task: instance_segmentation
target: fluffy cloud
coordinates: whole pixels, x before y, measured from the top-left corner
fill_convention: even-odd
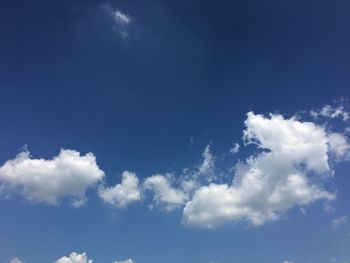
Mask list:
[[[0,194],[8,196],[15,195],[22,196],[29,200],[37,202],[41,202],[52,205],[58,204],[60,199],[68,196],[73,198],[73,205],[78,206],[84,204],[86,198],[85,193],[88,188],[94,185],[103,179],[105,173],[97,166],[95,156],[91,153],[82,156],[78,151],[71,150],[67,150],[61,149],[59,155],[50,160],[40,159],[32,159],[28,150],[18,154],[15,159],[7,161],[0,168]]]
[[[170,174],[166,175],[154,175],[150,177],[146,178],[146,179],[143,185],[146,190],[150,190],[154,193],[153,202],[156,205],[163,205],[166,210],[171,210],[184,204],[188,198],[187,194],[181,189],[177,189],[172,186],[173,178]]]
[[[203,186],[196,191],[191,199],[186,205],[183,212],[183,222],[190,225],[209,227],[214,227],[230,221],[247,220],[256,225],[262,224],[269,221],[278,219],[281,213],[297,205],[307,205],[318,200],[325,200],[329,201],[335,198],[334,194],[324,190],[318,182],[330,173],[329,160],[329,139],[324,128],[313,123],[300,121],[294,118],[286,119],[280,115],[271,115],[267,117],[249,112],[245,122],[244,139],[247,145],[253,144],[261,151],[255,156],[251,156],[243,163],[237,165],[235,175],[231,184],[211,184]]]
[[[333,219],[331,223],[332,230],[333,229],[334,229],[339,227],[345,224],[347,224],[348,220],[347,216],[343,216],[343,217]]]
[[[139,181],[135,174],[128,171],[124,171],[122,175],[122,179],[121,184],[118,184],[113,187],[106,187],[108,188],[100,187],[99,190],[99,195],[103,200],[103,201],[107,203],[115,206],[119,208],[125,207],[130,203],[138,201],[141,199],[141,194],[139,185]]]
[[[9,263],[25,263],[18,258],[19,257],[14,257],[16,258],[11,259]]]
[[[55,263],[93,263],[93,260],[88,260],[85,252],[81,254],[79,254],[75,252],[73,252],[67,257],[62,257],[54,262]]]
[[[330,133],[328,136],[328,140],[330,148],[330,150],[334,155],[336,160],[339,161],[350,160],[350,145],[347,139],[344,135],[337,133]]]

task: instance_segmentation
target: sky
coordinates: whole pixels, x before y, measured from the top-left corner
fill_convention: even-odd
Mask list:
[[[350,1],[302,0],[173,1],[97,0],[2,0],[0,11],[0,263],[166,263],[179,262],[202,263],[350,263],[350,61]]]

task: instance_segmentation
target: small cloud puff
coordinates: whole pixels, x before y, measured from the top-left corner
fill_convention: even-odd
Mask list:
[[[11,263],[26,263],[22,261],[17,257],[16,257],[12,259],[8,262]]]
[[[130,22],[130,17],[127,15],[123,13],[119,10],[115,10],[117,11],[114,11],[114,17],[116,22],[121,25],[128,25]]]
[[[105,202],[114,206],[118,208],[122,208],[127,206],[129,204],[141,200],[141,193],[139,185],[139,181],[136,174],[128,171],[124,171],[122,175],[122,179],[121,183],[116,185],[113,187],[100,187],[98,193],[101,199]]]
[[[75,252],[72,252],[67,258],[66,256],[62,257],[54,262],[55,263],[93,263],[93,260],[90,259],[89,261],[87,258],[87,256],[85,252],[81,254],[79,254]]]
[[[238,143],[234,143],[231,149],[230,148],[230,153],[233,154],[235,154],[239,152],[240,146]]]
[[[115,23],[114,28],[118,32],[122,39],[126,39],[129,35],[128,30],[129,25],[131,22],[131,17],[127,14],[118,9],[114,9],[110,4],[105,4],[104,7],[108,14],[114,22]]]
[[[114,262],[116,263],[133,263],[135,262],[131,259],[126,259],[128,260],[116,261]]]

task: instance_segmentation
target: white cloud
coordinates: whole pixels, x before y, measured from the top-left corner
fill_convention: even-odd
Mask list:
[[[202,154],[203,160],[201,164],[198,168],[198,175],[203,175],[209,177],[206,179],[211,180],[213,176],[214,164],[215,160],[210,150],[210,146],[208,144],[205,148],[205,149]]]
[[[111,5],[107,3],[102,5],[106,13],[113,23],[113,29],[117,31],[121,38],[125,40],[129,35],[128,30],[132,20],[131,16],[124,12],[119,9],[114,9]]]
[[[55,263],[93,263],[93,260],[88,260],[85,252],[81,254],[79,254],[75,252],[72,252],[67,258],[66,256],[62,257],[54,262]]]
[[[104,6],[107,12],[111,17],[114,23],[113,29],[116,30],[121,37],[122,39],[126,39],[129,35],[128,30],[128,28],[131,22],[131,17],[125,13],[118,9],[115,9],[110,6],[112,5],[106,4]]]
[[[6,161],[0,168],[0,194],[8,196],[16,195],[25,197],[26,199],[37,202],[41,202],[52,205],[58,204],[60,199],[68,196],[73,198],[73,205],[78,206],[83,204],[86,199],[85,193],[88,188],[94,185],[103,179],[105,173],[97,166],[95,157],[91,152],[81,156],[80,153],[74,150],[67,150],[61,149],[59,155],[50,160],[40,159],[32,159],[28,150],[18,154],[15,159]]]
[[[284,263],[293,263],[293,261],[286,260],[284,261],[282,262]]]
[[[128,260],[116,261],[114,262],[116,263],[133,263],[135,262],[131,259],[126,259]]]
[[[330,150],[334,155],[336,159],[336,160],[341,161],[346,160],[350,160],[350,145],[347,139],[344,135],[337,133],[331,133],[328,135],[329,147],[330,145]]]
[[[269,118],[249,112],[245,122],[246,128],[244,132],[244,138],[247,144],[254,144],[262,151],[255,156],[249,157],[245,163],[239,163],[236,168],[236,172],[232,184],[211,184],[207,186],[203,186],[197,190],[191,200],[186,204],[183,214],[183,222],[190,225],[209,227],[214,227],[230,221],[247,220],[256,225],[262,224],[272,220],[278,219],[280,214],[287,210],[299,205],[305,206],[317,200],[331,200],[335,198],[333,194],[326,191],[316,182],[330,172],[328,161],[329,142],[325,129],[311,122],[303,122],[294,118],[286,119],[279,115],[271,114]],[[309,172],[320,175],[318,179],[308,177]]]
[[[230,153],[235,154],[239,152],[240,146],[238,143],[234,143],[231,149],[230,148]]]
[[[18,258],[19,257],[14,257],[16,258],[11,259],[9,263],[25,263]]]
[[[202,185],[212,182],[218,178],[215,169],[215,158],[212,153],[210,149],[210,145],[207,145],[202,153],[202,162],[198,165],[194,166],[194,169],[184,169],[183,174],[180,179],[180,188],[188,195],[190,195],[197,189]]]
[[[305,122],[299,121],[294,118],[288,119],[284,119],[283,116],[270,114],[270,118],[266,118],[261,115],[256,115],[250,111],[247,115],[247,119],[245,122],[246,128],[244,132],[244,138],[248,144],[255,144],[258,148],[269,151],[277,157],[281,156],[289,165],[305,163],[307,170],[313,170],[316,172],[324,172],[329,170],[327,150],[328,152],[327,138],[325,129],[311,122]],[[268,157],[269,156],[273,155],[267,152]]]
[[[122,175],[122,179],[121,184],[118,184],[113,187],[109,187],[105,188],[104,187],[100,187],[98,192],[100,197],[103,201],[107,203],[115,206],[119,208],[125,207],[130,203],[138,201],[141,199],[141,195],[138,177],[137,179],[136,174],[128,171],[124,171]]]
[[[320,117],[322,117],[331,118],[331,119],[340,117],[343,121],[347,121],[350,117],[350,113],[347,111],[345,109],[344,105],[334,106],[328,105],[326,105],[319,110],[314,110],[310,111],[310,115],[314,118],[316,119]]]
[[[119,24],[122,25],[128,25],[130,22],[130,17],[127,15],[123,13],[119,10],[117,10],[113,12],[115,21]]]
[[[154,205],[164,205],[166,210],[171,210],[180,206],[184,204],[188,198],[187,194],[181,189],[177,189],[172,186],[173,179],[171,175],[169,174],[165,176],[157,174],[147,178],[144,183],[144,188],[147,190],[153,191],[154,195],[153,200]]]
[[[348,220],[347,216],[343,216],[343,217],[333,219],[331,223],[331,228],[334,229],[339,227],[345,224],[347,224]]]
[[[206,183],[211,182],[216,179],[215,172],[215,159],[210,150],[210,145],[207,145],[202,154],[202,162],[193,169],[184,169],[181,177],[177,181],[172,174],[167,174],[165,175],[159,174],[146,178],[143,185],[145,190],[153,191],[154,195],[153,204],[164,207],[167,210],[171,210],[175,208],[178,208],[185,204],[191,194],[203,184]]]
[[[327,213],[330,213],[334,211],[335,209],[333,206],[327,203],[326,202],[323,206],[323,210]]]
[[[64,256],[60,258],[53,262],[54,263],[93,263],[93,261],[92,259],[88,259],[86,254],[85,252],[80,254],[75,252],[73,252],[68,256]],[[16,257],[9,261],[11,262],[8,263],[25,263],[18,258]],[[119,261],[115,261],[115,263],[133,263],[135,262],[131,259],[127,259],[125,260]]]

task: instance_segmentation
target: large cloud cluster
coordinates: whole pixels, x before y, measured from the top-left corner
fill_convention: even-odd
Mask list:
[[[339,151],[339,146],[334,149],[329,147],[329,138],[324,128],[311,122],[303,122],[294,118],[286,119],[279,115],[271,115],[267,117],[249,112],[245,122],[244,139],[246,143],[255,145],[261,152],[256,155],[251,156],[244,162],[237,165],[235,175],[231,184],[211,184],[207,186],[203,186],[196,191],[193,197],[186,205],[184,209],[184,222],[191,225],[213,227],[230,221],[247,220],[256,226],[278,218],[279,214],[297,205],[307,205],[317,200],[324,200],[329,201],[335,198],[334,194],[323,189],[319,181],[330,173],[329,160],[329,150]]]
[[[202,162],[190,168],[184,169],[180,177],[172,173],[155,174],[140,180],[135,173],[124,171],[120,182],[114,186],[107,186],[104,180],[104,173],[97,165],[95,156],[91,153],[83,155],[73,150],[61,150],[59,155],[49,160],[32,158],[27,150],[17,155],[15,159],[5,162],[0,168],[0,194],[7,196],[18,195],[33,201],[54,205],[65,197],[72,197],[74,207],[82,205],[87,200],[86,193],[88,188],[98,185],[98,196],[106,203],[118,208],[123,208],[132,203],[140,201],[150,192],[152,195],[150,207],[160,207],[168,211],[178,208],[183,208],[183,223],[188,225],[211,228],[230,222],[243,220],[257,226],[278,219],[284,212],[297,206],[306,206],[316,201],[324,201],[328,203],[336,198],[335,193],[327,190],[326,183],[334,173],[332,168],[337,161],[350,161],[350,145],[345,133],[334,132],[329,126],[303,120],[297,117],[286,118],[279,114],[262,115],[249,112],[244,123],[243,142],[246,151],[254,152],[247,158],[237,163],[231,175],[223,174],[222,170],[216,168],[216,159],[211,151],[210,145],[206,146],[202,154]],[[326,106],[320,110],[312,112],[314,116],[322,116],[330,119],[342,116],[343,121],[347,121],[348,112],[342,107],[334,108]],[[236,144],[231,153],[238,153],[240,145]]]

